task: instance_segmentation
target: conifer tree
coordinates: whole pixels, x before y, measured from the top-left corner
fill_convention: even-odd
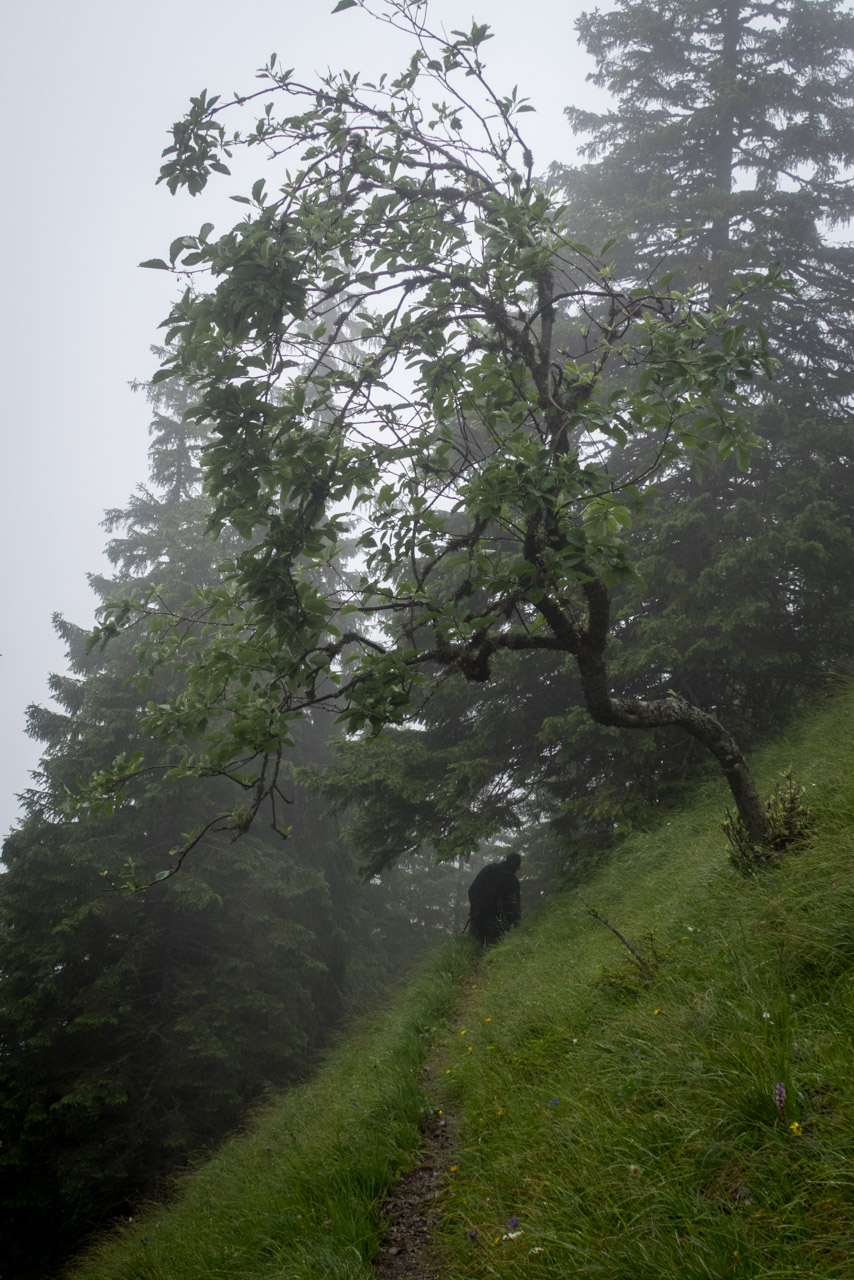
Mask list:
[[[584,13],[577,24],[582,43],[597,62],[591,81],[613,94],[615,105],[602,114],[570,106],[566,114],[575,132],[589,137],[582,150],[591,163],[565,173],[566,190],[579,229],[619,238],[612,251],[622,267],[639,275],[674,269],[681,284],[706,286],[724,303],[729,278],[778,260],[798,285],[797,297],[765,298],[758,304],[789,383],[792,365],[810,374],[801,387],[801,406],[810,413],[838,403],[853,387],[849,283],[854,265],[854,248],[828,233],[848,225],[854,213],[854,190],[848,172],[854,160],[854,15],[841,0],[717,0],[620,0],[609,10]]]
[[[727,0],[709,6],[696,0],[619,0],[611,9],[583,14],[577,30],[597,64],[590,80],[614,94],[615,104],[604,113],[568,108],[571,126],[586,136],[586,164],[563,175],[578,234],[618,237],[609,253],[639,280],[671,271],[678,287],[704,289],[725,303],[731,279],[777,260],[797,288],[785,296],[754,295],[743,312],[765,327],[778,367],[773,384],[753,393],[752,425],[765,441],[747,473],[709,457],[703,469],[674,468],[659,484],[659,509],[635,533],[644,587],[623,593],[626,687],[671,687],[722,715],[745,739],[778,723],[851,651],[854,619],[851,398],[854,387],[854,332],[850,304],[854,246],[842,238],[854,212],[854,14],[839,0]]]
[[[162,696],[166,683],[139,690],[132,634],[119,638],[108,650],[87,652],[86,633],[58,616],[55,627],[67,644],[70,674],[52,676],[53,707],[31,707],[28,731],[45,745],[41,770],[25,797],[26,818],[5,844],[0,891],[0,1194],[4,1207],[4,1249],[10,1277],[44,1276],[89,1231],[123,1212],[190,1152],[211,1144],[236,1124],[251,1099],[304,1073],[308,1056],[340,1013],[348,923],[354,895],[349,861],[309,797],[288,808],[289,840],[258,831],[232,847],[214,830],[201,840],[181,874],[140,893],[133,888],[155,881],[175,831],[199,828],[224,804],[225,780],[201,779],[184,785],[160,772],[130,792],[128,804],[110,814],[67,816],[64,798],[79,778],[146,744],[139,723],[146,698]],[[208,503],[199,490],[199,431],[181,419],[181,390],[167,383],[157,392],[150,486],[139,489],[125,509],[107,513],[114,578],[91,580],[98,595],[156,584],[163,608],[183,610],[193,588],[212,583],[229,541],[217,547],[205,536]],[[323,735],[306,723],[293,755],[301,764],[324,759]],[[160,761],[169,765],[169,747],[160,746]]]

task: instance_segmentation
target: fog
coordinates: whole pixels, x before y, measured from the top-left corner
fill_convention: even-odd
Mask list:
[[[247,0],[238,8],[222,0],[151,0],[144,6],[93,0],[46,0],[6,11],[2,27],[2,169],[7,185],[2,211],[6,285],[2,320],[4,491],[2,510],[2,627],[0,631],[0,715],[3,719],[0,836],[17,818],[16,794],[27,786],[41,748],[24,734],[26,705],[46,701],[48,672],[64,670],[64,652],[50,625],[54,611],[88,627],[96,604],[85,574],[104,570],[102,512],[123,502],[146,475],[148,408],[129,383],[149,377],[155,366],[150,350],[177,286],[166,274],[138,269],[140,260],[162,255],[175,235],[196,231],[203,220],[231,226],[239,213],[227,197],[243,188],[226,178],[202,198],[172,197],[155,182],[169,127],[202,88],[226,94],[252,85],[255,71],[273,51],[304,78],[341,65],[368,74],[400,70],[411,51],[405,39],[353,9],[332,16],[333,1]],[[578,0],[489,0],[474,6],[454,0],[432,0],[431,20],[451,28],[487,20],[496,34],[485,50],[491,81],[503,91],[515,84],[538,108],[522,121],[539,165],[573,156],[562,107],[583,102],[589,61],[576,44],[573,21],[586,6]],[[261,155],[251,155],[254,176],[264,171]]]

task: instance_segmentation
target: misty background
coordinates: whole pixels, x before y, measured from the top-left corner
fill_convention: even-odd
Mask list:
[[[407,39],[354,9],[333,16],[334,1],[245,0],[239,10],[224,0],[151,0],[144,6],[98,0],[52,1],[7,9],[2,20],[3,73],[0,96],[5,124],[0,153],[7,194],[0,215],[5,253],[5,305],[2,310],[3,461],[0,696],[2,739],[1,835],[17,821],[18,801],[42,748],[25,735],[26,706],[48,701],[47,676],[65,668],[63,645],[51,627],[55,611],[87,628],[96,602],[85,575],[105,569],[103,510],[121,504],[147,476],[149,405],[130,383],[149,379],[157,365],[150,351],[179,283],[164,273],[138,269],[140,260],[163,255],[171,240],[211,218],[218,228],[232,225],[237,214],[228,196],[244,191],[238,166],[205,193],[205,213],[186,193],[173,198],[155,182],[170,127],[201,88],[225,96],[251,85],[254,72],[273,53],[305,79],[330,67],[358,70],[366,77],[401,69],[410,54]],[[523,120],[539,171],[575,155],[563,107],[601,102],[603,96],[584,83],[592,61],[578,48],[573,25],[588,0],[490,0],[474,5],[453,0],[430,0],[431,23],[448,29],[486,20],[495,34],[485,51],[490,80],[502,92],[516,84],[538,109]],[[258,177],[258,154],[251,154],[247,174]]]

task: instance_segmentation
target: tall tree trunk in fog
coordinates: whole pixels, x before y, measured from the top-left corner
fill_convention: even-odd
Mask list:
[[[712,152],[712,161],[714,182],[710,195],[712,217],[709,235],[709,275],[711,299],[714,305],[724,305],[726,300],[726,282],[730,275],[729,252],[731,211],[730,202],[733,186],[736,127],[735,101],[738,90],[738,64],[742,5],[739,0],[726,0],[718,5],[722,34],[719,64],[717,70],[718,81],[713,108],[716,119],[716,126]]]

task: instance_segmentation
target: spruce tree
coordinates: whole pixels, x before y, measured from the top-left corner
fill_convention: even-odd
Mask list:
[[[839,0],[728,0],[706,6],[697,0],[619,0],[610,10],[585,13],[577,25],[582,42],[597,62],[591,81],[614,94],[614,106],[604,113],[568,108],[569,122],[585,136],[586,165],[561,173],[577,232],[581,237],[617,237],[608,254],[639,280],[670,272],[679,287],[704,289],[724,305],[732,279],[779,260],[797,291],[779,298],[758,296],[745,311],[766,330],[779,367],[772,385],[755,391],[743,410],[766,443],[745,473],[710,456],[704,468],[674,469],[659,487],[659,510],[636,531],[644,587],[623,592],[626,688],[672,688],[722,715],[746,739],[775,725],[823,682],[834,666],[851,655],[854,630],[851,398],[854,387],[854,332],[850,304],[854,247],[842,238],[854,212],[854,14]]]
[[[5,844],[0,890],[0,1194],[4,1207],[3,1245],[10,1277],[41,1277],[89,1232],[130,1208],[191,1152],[212,1144],[237,1123],[249,1101],[305,1072],[310,1056],[340,1012],[354,885],[348,858],[306,794],[280,818],[292,827],[288,839],[258,831],[235,845],[214,831],[200,841],[178,875],[157,883],[175,832],[204,828],[211,814],[235,803],[224,780],[169,778],[170,747],[157,747],[162,768],[130,788],[128,803],[111,813],[67,815],[65,800],[80,778],[148,744],[139,726],[145,704],[168,691],[162,672],[141,692],[133,634],[122,636],[104,650],[87,651],[86,632],[58,617],[55,626],[67,645],[70,673],[51,678],[55,706],[30,708],[28,731],[45,745],[41,769],[25,797],[26,818]],[[163,607],[183,611],[193,588],[216,582],[218,560],[229,550],[228,539],[217,547],[205,534],[209,505],[199,489],[199,432],[181,419],[182,392],[168,383],[156,393],[151,486],[140,488],[125,509],[107,513],[113,578],[92,578],[99,598],[156,583]],[[325,759],[322,731],[305,724],[293,757],[302,764]]]
[[[633,0],[620,0],[611,10],[584,13],[577,24],[581,41],[597,64],[591,82],[613,94],[615,105],[602,114],[571,106],[566,113],[574,131],[589,138],[581,149],[590,162],[563,175],[579,234],[618,237],[612,251],[621,267],[639,276],[674,269],[681,284],[706,286],[724,304],[729,278],[778,260],[799,287],[798,296],[763,300],[757,319],[766,323],[788,384],[796,381],[792,368],[809,373],[800,386],[801,408],[808,413],[836,406],[854,387],[850,293],[854,248],[832,233],[854,217],[854,191],[848,170],[854,161],[854,14],[839,0]]]

